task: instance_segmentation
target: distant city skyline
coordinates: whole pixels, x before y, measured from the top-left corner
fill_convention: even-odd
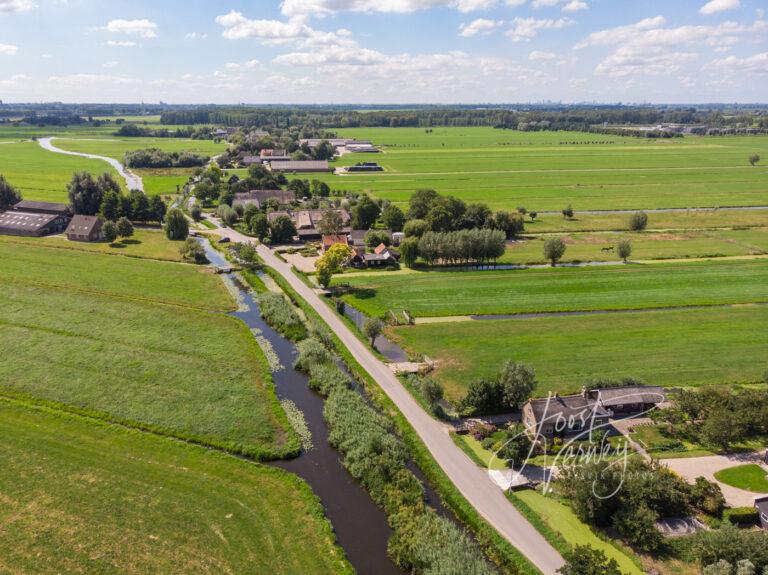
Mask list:
[[[353,104],[579,102],[674,103],[765,102],[768,91],[768,26],[764,3],[756,0],[679,0],[675,2],[608,0],[310,0],[209,2],[204,0],[178,1],[0,0],[0,99],[6,102],[29,101],[152,103]]]

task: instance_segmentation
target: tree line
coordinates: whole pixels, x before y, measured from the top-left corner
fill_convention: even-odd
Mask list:
[[[123,161],[124,165],[131,168],[184,168],[204,166],[209,160],[209,156],[201,155],[186,151],[176,152],[168,152],[155,148],[149,148],[126,152]]]

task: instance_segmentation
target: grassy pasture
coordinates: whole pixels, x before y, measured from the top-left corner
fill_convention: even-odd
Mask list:
[[[134,574],[235,573],[318,574],[350,572],[317,499],[300,479],[281,470],[240,460],[193,446],[122,428],[0,401],[0,454],[4,463],[0,472],[0,525],[4,525],[0,546],[2,571],[10,573],[115,573]]]
[[[66,186],[75,172],[86,171],[97,175],[108,171],[124,186],[124,181],[111,166],[104,161],[53,153],[42,149],[37,142],[28,142],[0,144],[0,171],[13,186],[20,190],[24,199],[40,201],[67,202]]]
[[[264,360],[248,329],[236,319],[223,314],[121,299],[94,293],[80,293],[69,288],[0,281],[2,314],[0,318],[0,347],[12,360],[0,364],[0,389],[8,393],[28,396],[67,405],[109,419],[260,456],[280,452],[286,442],[284,420],[270,387]]]
[[[764,254],[768,251],[768,228],[756,228],[747,230],[729,231],[712,230],[708,231],[697,230],[689,231],[628,233],[593,233],[569,234],[562,237],[568,247],[562,261],[616,261],[620,260],[616,252],[618,242],[626,239],[632,242],[632,260],[669,259],[751,255]],[[519,241],[509,243],[506,253],[499,259],[499,263],[530,264],[547,263],[543,255],[543,244],[548,236],[528,236]],[[613,251],[603,251],[612,247]]]
[[[53,141],[56,146],[65,150],[83,153],[95,154],[115,158],[121,162],[126,152],[149,148],[158,148],[167,152],[176,152],[187,151],[211,156],[224,151],[228,147],[225,142],[215,142],[211,140],[201,140],[178,138],[149,138],[139,137],[123,138],[115,137],[100,139],[69,139],[64,136]]]
[[[382,315],[391,309],[405,309],[417,317],[548,312],[586,310],[623,309],[758,302],[768,302],[768,260],[741,260],[737,261],[722,261],[619,265],[615,266],[518,270],[445,272],[438,271],[342,277],[335,280],[347,282],[358,290],[344,296],[345,301],[369,315]]]
[[[634,376],[653,384],[668,386],[689,386],[730,383],[753,383],[761,380],[765,365],[754,360],[768,355],[768,306],[745,306],[727,309],[671,310],[604,315],[572,316],[551,316],[538,318],[431,324],[394,328],[389,331],[408,351],[422,353],[440,362],[435,376],[445,384],[447,397],[452,400],[461,399],[470,381],[480,377],[493,377],[505,360],[523,361],[535,368],[539,382],[538,395],[548,391],[577,392],[587,378]]]
[[[427,187],[471,201],[482,201],[497,209],[512,209],[521,205],[536,211],[560,210],[570,203],[576,210],[757,205],[766,204],[766,167],[750,167],[747,161],[750,152],[768,156],[768,137],[679,138],[659,141],[570,132],[549,132],[531,133],[480,128],[436,128],[429,134],[419,128],[337,130],[343,136],[370,139],[385,147],[385,153],[374,156],[366,154],[345,156],[337,164],[350,165],[357,161],[376,160],[386,168],[384,173],[322,176],[333,188],[368,192],[397,203],[405,203],[414,189]]]
[[[112,245],[105,241],[95,242],[81,242],[69,241],[64,234],[37,238],[27,237],[0,236],[0,246],[5,245],[38,246],[89,252],[94,252],[127,256],[181,262],[181,256],[179,252],[180,242],[169,241],[161,230],[136,227],[132,237],[120,240]]]
[[[163,303],[209,310],[233,310],[233,303],[219,279],[205,268],[184,264],[119,257],[98,253],[89,253],[79,250],[67,250],[37,245],[22,245],[11,241],[0,241],[0,259],[3,273],[0,278],[6,282],[50,286],[73,293],[98,294],[153,303]]]

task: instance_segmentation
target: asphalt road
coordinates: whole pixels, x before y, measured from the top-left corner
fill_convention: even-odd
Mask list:
[[[425,412],[402,385],[391,370],[373,355],[367,348],[315,293],[292,272],[289,265],[278,259],[267,246],[259,245],[258,252],[267,265],[278,271],[288,282],[317,312],[337,335],[364,369],[368,372],[402,412],[441,467],[461,493],[492,526],[546,575],[553,575],[564,563],[562,557],[530,523],[517,511],[490,477],[487,471],[479,467],[466,456],[453,442],[446,427]],[[220,228],[218,232],[234,241],[249,242],[249,238],[230,228]]]

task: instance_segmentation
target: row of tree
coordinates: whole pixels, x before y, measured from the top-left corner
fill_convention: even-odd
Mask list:
[[[210,159],[208,156],[196,154],[187,151],[175,152],[167,152],[157,148],[148,148],[139,150],[131,151],[125,153],[123,162],[125,166],[132,168],[186,168],[204,166]]]
[[[419,256],[429,265],[441,264],[454,265],[485,265],[493,262],[504,254],[506,247],[506,236],[502,231],[490,229],[469,229],[450,232],[436,232],[428,231],[419,238],[406,238],[401,244],[400,249],[402,262],[409,267],[413,266]]]

